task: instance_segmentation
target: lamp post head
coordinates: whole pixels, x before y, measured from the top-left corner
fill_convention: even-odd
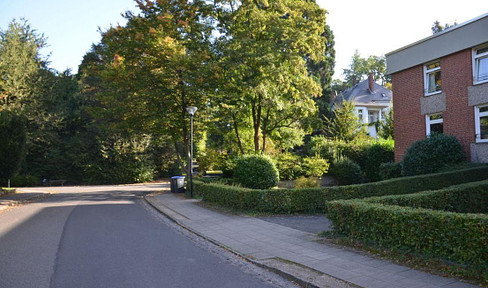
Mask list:
[[[189,116],[194,116],[195,112],[197,111],[197,107],[193,106],[188,106],[190,107],[186,107],[186,111],[191,115]]]

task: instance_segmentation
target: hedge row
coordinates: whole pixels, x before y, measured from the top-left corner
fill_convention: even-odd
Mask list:
[[[439,190],[422,192],[413,194],[398,195],[368,198],[363,200],[369,203],[376,203],[386,205],[392,205],[405,206],[413,208],[421,208],[461,213],[481,213],[488,214],[488,180],[475,182],[453,186]]]
[[[422,191],[438,189],[454,185],[488,179],[488,165],[469,169],[417,176],[398,178],[378,182],[356,185],[332,187],[300,189],[278,189],[256,190],[217,184],[206,184],[195,180],[195,190],[205,201],[215,203],[222,206],[245,211],[250,210],[258,212],[279,213],[312,213],[327,212],[327,202],[333,200],[363,198],[375,196],[408,194]]]
[[[359,240],[395,250],[454,261],[461,264],[468,265],[484,270],[488,269],[488,214],[465,214],[426,209],[383,205],[376,203],[370,203],[356,199],[354,200],[341,200],[328,202],[328,218],[333,222],[335,231]]]

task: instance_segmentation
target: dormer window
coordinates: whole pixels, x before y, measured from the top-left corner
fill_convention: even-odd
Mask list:
[[[435,94],[442,92],[441,87],[441,72],[440,61],[435,61],[437,62],[432,62],[428,64],[424,65],[424,78],[425,96],[427,96]]]
[[[488,46],[484,46],[473,50],[473,78],[474,84],[488,82]]]

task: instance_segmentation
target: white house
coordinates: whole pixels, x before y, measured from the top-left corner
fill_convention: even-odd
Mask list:
[[[344,91],[334,99],[333,103],[338,104],[344,101],[350,101],[355,105],[356,113],[358,117],[367,127],[368,134],[373,137],[377,138],[377,133],[375,124],[379,121],[383,121],[391,108],[392,100],[392,91],[381,85],[375,83],[373,77],[370,73],[368,79],[362,81],[350,88]]]

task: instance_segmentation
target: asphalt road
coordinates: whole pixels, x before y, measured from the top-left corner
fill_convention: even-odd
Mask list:
[[[168,186],[161,184],[144,185],[75,187],[51,188],[56,194],[40,202],[23,205],[0,213],[0,287],[18,288],[69,287],[221,287],[297,287],[273,274],[246,262],[236,256],[205,241],[177,226],[153,210],[140,197],[145,193],[162,189]]]

